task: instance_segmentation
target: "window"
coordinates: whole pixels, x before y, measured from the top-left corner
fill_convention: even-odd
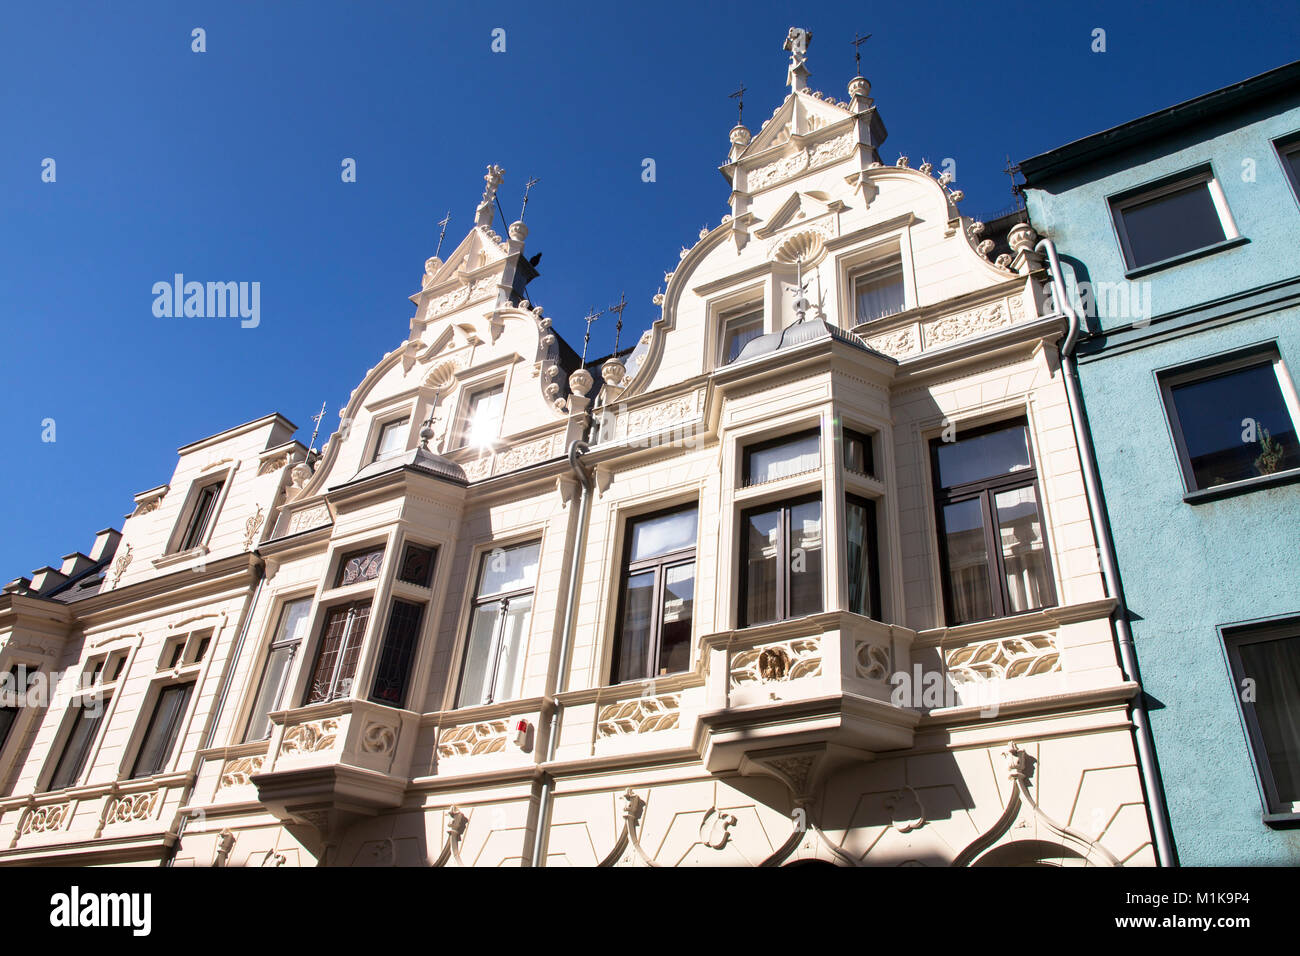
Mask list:
[[[272,726],[268,715],[279,708],[285,684],[293,661],[307,633],[312,602],[309,597],[289,602],[282,609],[276,631],[267,655],[245,738],[250,741],[266,739],[271,734]]]
[[[725,365],[735,361],[746,344],[763,334],[763,314],[761,310],[754,312],[749,312],[724,319],[722,342],[719,365]]]
[[[348,697],[350,693],[370,612],[370,600],[333,607],[327,614],[315,663],[304,703],[308,705]]]
[[[823,611],[822,572],[821,499],[816,496],[747,510],[741,517],[740,627],[744,627],[817,613]]]
[[[1287,141],[1279,142],[1275,144],[1285,173],[1298,199],[1300,199],[1300,137],[1293,136]]]
[[[19,665],[10,669],[0,683],[0,753],[3,749],[27,699],[27,695],[39,671],[38,667],[29,667],[25,665]]]
[[[880,574],[878,553],[876,502],[848,494],[846,498],[846,532],[848,587],[848,610],[878,620],[882,619]]]
[[[72,709],[76,712],[69,733],[47,789],[57,790],[76,785],[81,776],[108,704],[108,698],[91,696],[73,702]]]
[[[1158,263],[1237,237],[1237,233],[1219,187],[1209,170],[1126,198],[1112,200],[1114,220],[1127,267],[1131,270]]]
[[[852,473],[875,477],[873,441],[870,435],[844,428],[843,433],[844,467]]]
[[[1202,368],[1160,376],[1161,386],[1187,490],[1191,492],[1268,475],[1300,465],[1300,445],[1297,441],[1296,416],[1281,387],[1283,372],[1278,353],[1257,351]]]
[[[820,434],[816,429],[747,447],[743,454],[743,485],[748,486],[815,470],[820,467]]]
[[[1236,689],[1240,689],[1244,681],[1253,681],[1254,695],[1236,694],[1243,714],[1268,812],[1272,814],[1300,813],[1300,625],[1293,621],[1278,625],[1259,626],[1223,632]]]
[[[480,390],[471,395],[463,421],[460,446],[484,447],[491,444],[499,435],[502,422],[504,399],[504,385],[499,385]]]
[[[372,461],[379,461],[399,454],[406,450],[406,442],[409,430],[409,416],[401,419],[385,423],[380,430],[375,452]]]
[[[933,441],[931,447],[936,487],[937,518],[948,620],[953,625],[1033,610],[1055,603],[1038,497],[1036,474],[1029,446],[1025,420],[974,430],[955,442]]]
[[[224,483],[222,480],[205,485],[197,492],[195,500],[190,512],[190,516],[179,545],[179,551],[187,551],[198,547],[204,543],[215,508],[216,502]]]
[[[382,565],[384,546],[368,548],[346,554],[341,558],[335,587],[342,587],[377,579]]]
[[[164,686],[160,691],[131,774],[132,778],[150,776],[164,770],[172,755],[194,686],[193,682]]]
[[[896,260],[887,264],[875,266],[854,276],[853,281],[853,295],[855,306],[854,323],[861,324],[902,312],[905,307],[905,298],[902,265]]]
[[[464,707],[511,699],[517,696],[521,677],[521,664],[529,629],[541,542],[532,542],[504,549],[496,549],[482,556],[457,706]]]
[[[613,682],[619,682],[687,671],[690,660],[695,574],[695,552],[698,521],[698,506],[691,506],[638,519],[630,524],[626,546],[617,643],[615,648]]]
[[[430,588],[436,553],[436,549],[412,544],[407,544],[404,550],[403,560],[397,576],[403,582],[426,588]]]
[[[419,635],[425,605],[399,600],[393,600],[388,626],[381,649],[370,699],[375,702],[401,708],[404,704],[410,670]]]

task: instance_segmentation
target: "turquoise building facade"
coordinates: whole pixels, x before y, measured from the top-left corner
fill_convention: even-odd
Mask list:
[[[1031,224],[1059,253],[1063,285],[1085,328],[1077,348],[1078,374],[1147,705],[1174,844],[1180,865],[1294,865],[1300,862],[1300,680],[1300,409],[1295,386],[1300,374],[1300,65],[1294,63],[1021,162]]]

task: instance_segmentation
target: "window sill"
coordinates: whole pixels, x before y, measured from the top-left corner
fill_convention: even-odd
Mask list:
[[[1192,505],[1248,493],[1268,488],[1290,484],[1300,481],[1300,466],[1288,470],[1188,492],[1182,497],[1185,503]]]
[[[1277,813],[1265,813],[1262,818],[1264,825],[1274,829],[1291,829],[1300,828],[1300,813],[1292,812],[1279,812]]]
[[[1225,240],[1149,264],[1128,269],[1125,273],[1125,278],[1130,280],[1222,251],[1248,243],[1250,240],[1244,236],[1238,236],[1233,238]]]
[[[176,552],[162,556],[152,561],[153,566],[158,569],[182,563],[186,561],[202,557],[208,554],[209,550],[205,544],[182,552]]]

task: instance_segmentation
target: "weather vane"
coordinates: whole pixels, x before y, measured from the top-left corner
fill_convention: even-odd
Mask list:
[[[857,76],[861,77],[860,54],[860,45],[872,37],[871,33],[864,36],[860,35],[855,30],[855,38],[851,41],[855,48],[855,61]]]
[[[440,250],[444,239],[447,226],[450,220],[450,211],[448,211],[443,219],[439,221],[441,229],[436,252],[435,253],[435,257],[440,257]]]
[[[734,98],[738,100],[738,125],[743,125],[743,96],[747,89],[742,83],[738,90],[730,94],[728,98]]]
[[[311,417],[315,424],[308,450],[308,457],[312,453],[317,436],[318,436],[320,424],[325,414],[326,408],[324,401],[318,414]]]
[[[625,293],[621,292],[619,301],[608,310],[617,314],[616,329],[616,334],[613,353],[617,356],[619,349],[619,342],[621,334],[622,322],[622,315],[627,303],[625,297]]]
[[[1016,182],[1016,177],[1020,172],[1020,168],[1017,164],[1013,164],[1008,154],[1006,157],[1006,165],[1003,171],[1011,178],[1011,189],[1016,199],[1017,208],[1021,208],[1023,200],[1023,192],[1021,184]]]
[[[581,362],[585,365],[591,326],[605,311],[596,312],[593,306],[585,318],[586,326],[586,330],[584,337],[582,356]]]
[[[529,192],[531,188],[539,183],[538,179],[530,177],[525,184],[525,191],[522,204],[520,218],[521,223],[524,219],[524,216],[529,197]]]

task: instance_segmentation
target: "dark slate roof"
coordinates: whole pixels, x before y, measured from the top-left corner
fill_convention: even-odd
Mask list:
[[[467,484],[467,478],[462,467],[420,445],[401,454],[373,462],[363,468],[348,482],[337,487],[342,487],[406,468],[414,469],[442,479],[461,484]]]
[[[830,324],[819,317],[798,322],[782,330],[757,337],[748,342],[734,361],[727,368],[785,349],[792,348],[821,339],[829,339],[842,342],[862,351],[884,358],[890,358],[868,347],[860,337]]]

